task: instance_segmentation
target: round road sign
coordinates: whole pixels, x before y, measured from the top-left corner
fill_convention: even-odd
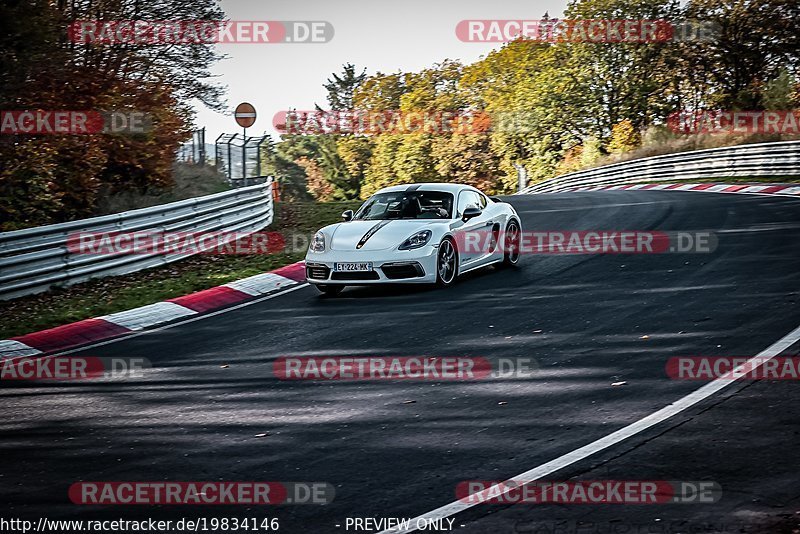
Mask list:
[[[244,128],[248,128],[254,124],[256,120],[256,109],[250,104],[245,102],[238,105],[235,110],[235,119],[238,125]]]

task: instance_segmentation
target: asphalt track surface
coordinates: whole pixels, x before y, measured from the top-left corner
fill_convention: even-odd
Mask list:
[[[612,191],[511,197],[526,230],[646,230],[718,232],[719,247],[711,254],[525,256],[517,269],[483,269],[445,290],[405,287],[348,289],[338,298],[325,298],[309,287],[231,311],[75,353],[92,356],[146,357],[154,366],[140,377],[77,382],[3,384],[0,395],[2,517],[28,519],[178,519],[182,517],[278,517],[282,533],[344,533],[347,517],[414,517],[455,500],[455,484],[465,480],[501,480],[549,461],[638,420],[697,389],[703,383],[668,379],[664,364],[670,356],[753,356],[800,325],[800,202],[773,196],[654,191]],[[454,516],[456,533],[638,532],[791,532],[800,517],[800,382],[748,380],[736,383],[669,420],[554,474],[548,480],[713,480],[722,486],[723,498],[715,504],[649,505],[480,505]],[[77,481],[326,481],[336,486],[336,500],[327,506],[77,506],[68,502],[67,487]],[[531,357],[540,369],[533,378],[451,382],[391,381],[356,382],[280,381],[272,375],[272,361],[279,356],[482,356],[489,359]],[[784,354],[798,354],[796,344]]]

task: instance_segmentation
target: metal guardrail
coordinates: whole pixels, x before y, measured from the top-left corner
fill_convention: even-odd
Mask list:
[[[604,185],[610,186],[646,182],[656,182],[680,180],[704,180],[734,177],[747,177],[800,176],[800,141],[743,145],[663,155],[622,162],[562,175],[525,188],[519,194],[558,192],[568,189]]]
[[[249,233],[267,227],[273,219],[272,179],[268,179],[265,183],[167,204],[88,219],[15,231],[0,233],[0,301],[48,290],[53,286],[69,285],[94,278],[128,273],[155,266],[169,263],[192,255],[192,253],[148,253],[82,254],[69,252],[68,237],[80,232],[134,232],[139,231],[168,232],[236,232]]]

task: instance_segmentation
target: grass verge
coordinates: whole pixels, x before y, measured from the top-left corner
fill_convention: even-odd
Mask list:
[[[0,340],[72,322],[129,309],[180,296],[272,270],[303,259],[306,250],[288,250],[273,254],[241,256],[231,255],[198,255],[163,266],[121,276],[101,278],[35,295],[0,302]],[[274,222],[267,230],[282,233],[287,244],[291,243],[294,236],[301,235],[308,237],[321,227],[339,220],[342,210],[358,208],[360,201],[319,203],[307,202],[277,204]]]

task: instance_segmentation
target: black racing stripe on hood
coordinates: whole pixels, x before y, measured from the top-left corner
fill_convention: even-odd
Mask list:
[[[362,237],[356,246],[356,249],[360,249],[375,233],[385,226],[389,224],[392,220],[382,220],[377,224],[370,228]]]

